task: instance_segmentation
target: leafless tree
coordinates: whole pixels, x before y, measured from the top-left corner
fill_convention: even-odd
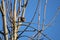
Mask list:
[[[25,14],[25,10],[28,3],[28,0],[24,0],[24,4],[23,5],[21,5],[21,0],[13,0],[14,1],[14,3],[12,3],[12,0],[1,0],[0,11],[2,15],[2,20],[3,20],[3,30],[4,32],[1,32],[1,34],[3,34],[5,40],[8,40],[11,39],[11,40],[18,40],[16,39],[18,37],[18,34],[17,33],[20,26],[19,26],[21,23],[25,21],[24,14]],[[18,6],[18,10],[15,9],[17,8],[17,3],[20,5]],[[8,38],[8,34],[10,35],[10,38]],[[10,26],[11,30],[9,29],[9,26]],[[12,4],[15,5],[12,7]],[[21,13],[21,16],[18,15]],[[9,19],[7,20],[7,18]],[[18,23],[16,23],[17,21]],[[7,24],[10,24],[10,25]],[[14,8],[12,9],[12,8]],[[22,8],[22,9],[21,9]],[[22,11],[21,10],[22,10]],[[22,13],[21,12],[22,12]],[[7,15],[7,16],[6,15]],[[20,23],[20,24],[19,24]]]
[[[46,16],[46,8],[48,1],[48,0],[45,1],[44,9],[43,20],[42,24],[40,24],[40,18],[41,20],[40,15],[40,9],[41,7],[40,0],[38,0],[37,6],[33,16],[30,22],[25,22],[26,18],[25,20],[25,14],[26,8],[29,2],[29,0],[1,0],[1,1],[0,5],[1,3],[0,7],[0,11],[2,15],[3,27],[3,31],[0,31],[0,34],[2,34],[4,38],[4,40],[17,40],[22,37],[27,37],[32,40],[34,40],[34,39],[37,35],[38,39],[36,40],[39,40],[41,36],[42,35],[48,39],[51,40],[48,36],[43,33],[43,32],[47,27],[48,29],[48,26],[50,26],[53,20],[54,20],[58,13],[54,14],[56,15],[52,17],[54,18],[47,24],[46,25],[44,24]],[[31,37],[26,35],[21,35],[25,32],[34,32],[37,31],[37,33],[36,33],[32,36]],[[33,23],[33,21],[35,17],[37,12],[38,12],[38,23]],[[23,30],[21,32],[19,29],[22,25],[25,26],[27,27]],[[38,29],[35,28],[33,26],[29,26],[32,24],[37,24],[38,25]],[[33,30],[27,30],[29,27],[35,29]],[[42,26],[42,29],[40,29],[39,30],[40,26]],[[27,24],[23,24],[23,22],[25,23],[29,23]],[[22,32],[19,34],[17,33]],[[45,25],[46,27],[46,28],[44,27]],[[0,39],[2,40],[1,37]],[[60,10],[59,8],[58,10]]]

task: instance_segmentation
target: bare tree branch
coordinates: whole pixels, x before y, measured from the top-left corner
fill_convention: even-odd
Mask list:
[[[1,34],[4,36],[4,34],[1,30],[0,33]]]
[[[3,11],[2,15],[4,16],[2,16],[3,24],[4,36],[5,40],[8,40],[8,32],[6,22],[6,12],[4,2],[4,0],[2,0],[2,5]]]

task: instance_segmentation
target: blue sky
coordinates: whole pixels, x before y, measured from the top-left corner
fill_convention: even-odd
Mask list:
[[[60,31],[59,33],[60,30],[60,11],[58,11],[59,14],[58,14],[51,24],[43,33],[48,35],[48,37],[49,37],[53,40],[60,40]],[[58,9],[59,6],[60,8],[60,0],[48,0],[46,11],[46,15],[45,24],[48,24],[50,20],[51,21],[53,18],[53,17],[57,11]],[[29,0],[28,6],[27,6],[25,14],[26,22],[30,22],[30,21],[34,14],[37,4],[38,0]],[[40,14],[40,24],[42,24],[43,17],[44,9],[45,0],[41,0],[40,3],[41,1],[41,6],[40,6],[41,8],[40,11],[41,9]],[[25,35],[32,36],[35,32],[32,33],[32,32],[25,33],[24,31],[23,35]],[[38,14],[36,14],[35,19],[34,18],[33,22],[36,23],[38,19]],[[1,18],[2,18],[0,13],[0,31],[2,28],[2,22]],[[36,24],[32,24],[30,25],[35,27],[33,28],[37,28],[37,25]],[[22,26],[20,29],[21,30],[23,30],[25,27]],[[27,40],[27,38],[22,39],[24,38],[20,38],[21,40],[25,40],[23,39]],[[48,39],[44,37],[44,40],[48,40]],[[27,28],[30,29],[32,28]],[[38,12],[37,11],[37,13],[38,13]]]
[[[43,32],[48,35],[52,40],[60,40],[60,33],[59,30],[60,30],[60,27],[59,27],[60,26],[60,18],[59,17],[60,17],[60,11],[58,11],[59,14],[57,16],[53,21],[51,25]],[[60,0],[48,0],[48,3],[47,3],[47,8],[46,8],[46,20],[45,20],[45,24],[48,24],[50,20],[51,21],[53,19],[53,17],[57,11],[59,6],[60,6]],[[29,0],[29,5],[27,6],[26,13],[25,15],[27,19],[27,21],[30,21],[31,18],[36,8],[35,8],[37,3],[37,0]],[[42,24],[42,20],[43,20],[44,4],[45,3],[45,0],[41,0],[41,11],[40,11],[41,20],[40,20],[40,23]],[[35,23],[37,21],[37,14],[36,17],[35,17],[36,19],[34,20]],[[47,40],[46,38],[45,40]],[[30,17],[28,18],[28,17]],[[27,16],[26,15],[27,15]]]

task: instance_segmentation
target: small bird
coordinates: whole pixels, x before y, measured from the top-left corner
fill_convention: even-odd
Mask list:
[[[21,22],[25,22],[25,18],[23,17],[19,17],[21,18]]]
[[[25,18],[24,17],[20,17],[18,18],[19,22],[25,22]]]

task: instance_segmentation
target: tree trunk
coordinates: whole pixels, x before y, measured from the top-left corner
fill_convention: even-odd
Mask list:
[[[16,20],[16,6],[17,0],[14,0],[14,18],[13,29],[13,40],[16,40],[17,36],[17,31]]]
[[[6,13],[4,4],[4,0],[2,0],[2,4],[3,10],[2,15],[3,25],[4,35],[4,39],[7,40],[8,40],[8,33],[7,29],[6,18]]]

